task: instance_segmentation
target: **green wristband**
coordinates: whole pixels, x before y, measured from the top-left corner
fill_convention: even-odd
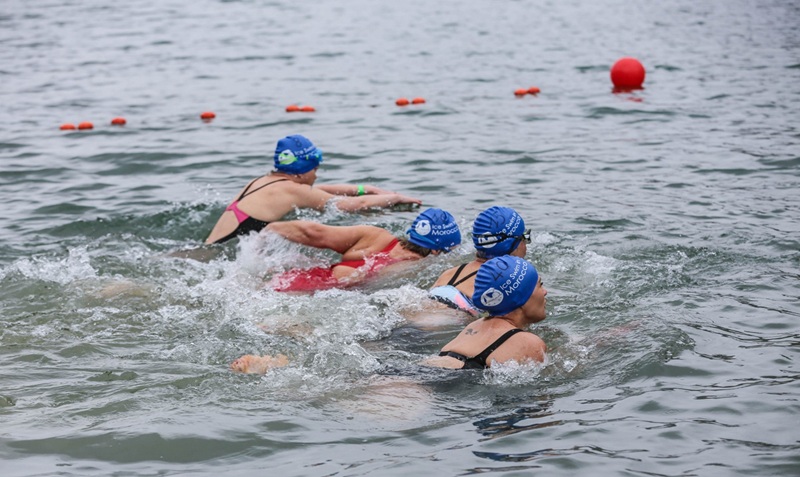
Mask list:
[[[358,185],[357,190],[357,195],[360,196],[365,195],[366,193],[364,186],[365,185]]]

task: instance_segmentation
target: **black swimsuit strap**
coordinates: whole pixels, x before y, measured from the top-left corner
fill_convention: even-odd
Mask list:
[[[448,282],[447,285],[455,286],[454,283],[455,281],[466,266],[467,264],[465,263],[460,265],[454,274]]]
[[[453,286],[456,286],[462,283],[477,274],[478,270],[476,270],[468,274],[460,280],[459,281],[454,283]]]
[[[477,274],[477,270],[467,275],[460,280],[456,281],[460,274],[463,270],[469,263],[465,263],[461,265],[456,271],[447,284],[455,287],[473,276]]]
[[[279,179],[262,185],[248,192],[249,188],[254,182],[258,180],[258,178],[250,182],[240,196],[235,200],[239,201],[248,196],[263,188],[278,182],[286,181],[289,179]]]
[[[491,344],[482,352],[471,359],[476,361],[486,367],[486,360],[490,354],[496,350],[500,346],[508,340],[509,338],[517,333],[524,331],[523,329],[515,328],[510,330],[505,333]]]
[[[486,368],[486,360],[491,353],[493,352],[513,335],[524,330],[517,328],[508,331],[496,340],[479,354],[473,357],[469,358],[459,353],[451,351],[441,351],[438,356],[448,356],[459,360],[464,363],[462,369],[482,369]]]

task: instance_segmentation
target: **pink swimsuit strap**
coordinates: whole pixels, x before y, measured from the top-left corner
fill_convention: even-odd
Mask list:
[[[239,209],[238,205],[239,201],[263,188],[278,182],[288,181],[288,179],[279,179],[265,184],[252,190],[249,190],[250,187],[258,178],[249,183],[242,194],[228,206],[225,210],[234,212],[234,213],[239,224],[251,217]]]
[[[239,224],[240,224],[249,218],[250,216],[242,211],[238,207],[238,200],[233,202],[224,210],[233,212]]]

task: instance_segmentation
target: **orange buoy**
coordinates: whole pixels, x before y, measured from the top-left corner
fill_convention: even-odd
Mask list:
[[[427,101],[423,98],[421,97],[415,97],[417,98],[413,98],[411,102],[413,104],[423,104]]]
[[[290,105],[285,108],[286,112],[296,112],[300,111],[300,107],[295,104],[291,104],[293,105]]]
[[[314,112],[316,111],[314,107],[309,105],[305,105],[301,107],[300,106],[300,111],[303,112]]]
[[[529,88],[528,87],[527,93],[533,95],[540,93],[540,88],[536,87],[537,86],[533,86]]]
[[[78,129],[80,130],[84,130],[93,129],[93,124],[90,122],[81,122],[80,124],[79,122]]]
[[[65,123],[60,126],[60,130],[75,130],[76,128],[74,124],[70,123]]]
[[[629,57],[623,57],[616,62],[611,68],[610,73],[611,81],[615,87],[622,90],[641,89],[646,75],[645,69],[641,63],[635,58]]]
[[[215,118],[216,117],[215,113],[208,111],[207,112],[203,112],[200,116],[201,119],[206,120],[210,120]]]
[[[409,104],[409,100],[406,98],[400,98],[395,101],[395,102],[397,106],[405,106]]]
[[[116,117],[111,120],[111,125],[113,125],[122,126],[126,124],[126,122],[125,118],[120,117]]]
[[[528,93],[528,90],[523,88],[521,88],[514,91],[515,96],[523,96]]]

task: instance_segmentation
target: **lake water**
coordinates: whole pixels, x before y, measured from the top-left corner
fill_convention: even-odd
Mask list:
[[[14,476],[269,475],[295,476],[522,475],[684,476],[800,475],[800,129],[800,3],[791,1],[553,1],[451,2],[146,0],[139,2],[5,0],[0,11],[0,202],[0,475]],[[359,288],[292,297],[263,289],[264,278],[297,264],[325,263],[334,257],[267,237],[250,237],[182,258],[173,253],[198,247],[226,205],[246,181],[270,170],[275,141],[288,134],[305,134],[326,153],[318,183],[369,183],[421,198],[456,215],[466,236],[477,213],[493,204],[517,208],[534,232],[527,258],[535,263],[548,288],[548,319],[533,329],[550,347],[546,366],[506,366],[480,373],[425,369],[416,363],[441,348],[464,324],[413,327],[408,316],[425,311],[425,291],[444,269],[472,258],[469,242],[449,256],[426,259],[410,271]],[[401,208],[363,213],[300,214],[330,224],[375,224],[401,235],[418,211]],[[614,95],[608,68],[623,55],[637,57],[648,70],[643,90]],[[227,369],[232,360],[245,353],[286,353],[293,362],[264,376],[238,376]],[[94,122],[91,131],[59,131],[61,123]],[[426,104],[397,108],[395,98],[426,97]],[[285,113],[288,104],[313,105],[316,113]],[[514,97],[515,88],[541,87],[538,96]],[[212,123],[198,119],[203,110],[217,113]],[[128,119],[124,128],[108,124],[117,115]]]

